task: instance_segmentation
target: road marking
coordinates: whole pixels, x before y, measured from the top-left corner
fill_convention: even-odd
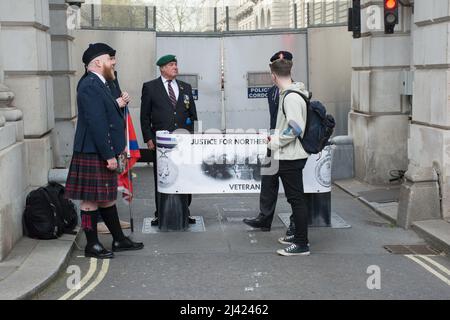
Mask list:
[[[66,300],[71,297],[71,296],[82,288],[92,277],[96,271],[97,265],[97,259],[91,257],[90,262],[90,267],[87,274],[83,278],[80,282],[80,284],[79,288],[74,288],[69,291],[64,295],[57,300]]]
[[[428,271],[441,280],[445,283],[450,286],[450,279],[449,279],[441,274],[420,260],[414,255],[406,255],[404,256],[412,260],[421,266]],[[422,258],[424,257],[422,256],[421,256]],[[436,264],[438,263],[436,262],[435,262]],[[442,267],[445,269],[443,266]]]
[[[425,260],[427,261],[439,269],[443,272],[450,276],[450,270],[445,267],[432,259],[426,256],[422,255],[420,257]]]
[[[109,259],[104,259],[102,265],[102,267],[97,277],[87,288],[83,290],[80,294],[73,298],[73,300],[80,300],[94,289],[103,279],[108,271],[109,267]]]

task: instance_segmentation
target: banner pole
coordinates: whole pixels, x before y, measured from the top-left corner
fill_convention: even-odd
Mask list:
[[[127,177],[129,184],[129,189],[130,187],[129,194],[130,192],[128,204],[129,202],[129,209],[130,221],[131,233],[134,233],[134,220],[132,214],[131,204],[133,195],[132,194],[131,190],[132,186],[132,173],[131,168],[129,165],[129,161],[131,157],[130,147],[129,138],[129,125],[128,121],[129,113],[128,105],[127,104],[125,108],[126,120],[126,125],[127,145],[127,166],[128,168],[127,173]]]

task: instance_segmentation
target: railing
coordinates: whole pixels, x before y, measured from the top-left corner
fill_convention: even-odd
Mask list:
[[[205,32],[246,31],[278,29],[297,29],[318,26],[326,26],[347,23],[347,10],[351,4],[351,0],[296,0],[287,2],[276,2],[269,6],[265,5],[263,1],[253,1],[249,0],[240,6],[221,6],[213,7],[204,5],[192,6],[182,6],[180,2],[189,3],[185,0],[172,0],[170,4],[157,6],[93,4],[88,1],[81,6],[81,28],[116,29],[147,30],[153,30],[165,32]],[[207,1],[199,1],[204,4]]]

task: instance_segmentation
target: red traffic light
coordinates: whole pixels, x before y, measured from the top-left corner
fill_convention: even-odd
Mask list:
[[[395,9],[398,5],[398,1],[396,0],[385,0],[384,3],[385,4],[385,8],[390,10]]]

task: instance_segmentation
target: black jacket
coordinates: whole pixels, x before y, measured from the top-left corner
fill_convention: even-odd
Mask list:
[[[168,95],[161,78],[161,77],[143,84],[141,101],[140,120],[144,143],[151,139],[155,142],[156,131],[161,130],[167,130],[171,132],[177,129],[185,129],[192,133],[194,132],[194,123],[197,119],[197,115],[195,103],[192,94],[192,89],[190,85],[184,82],[176,80],[179,88],[179,96],[175,108],[171,103]]]
[[[278,111],[279,99],[279,90],[276,86],[272,86],[268,91],[268,98],[270,117],[270,129],[275,129]]]
[[[95,73],[89,73],[80,81],[77,92],[78,117],[74,143],[74,152],[97,153],[105,160],[110,159],[122,152],[125,148],[126,144],[125,137],[125,122],[121,111],[110,90]]]

